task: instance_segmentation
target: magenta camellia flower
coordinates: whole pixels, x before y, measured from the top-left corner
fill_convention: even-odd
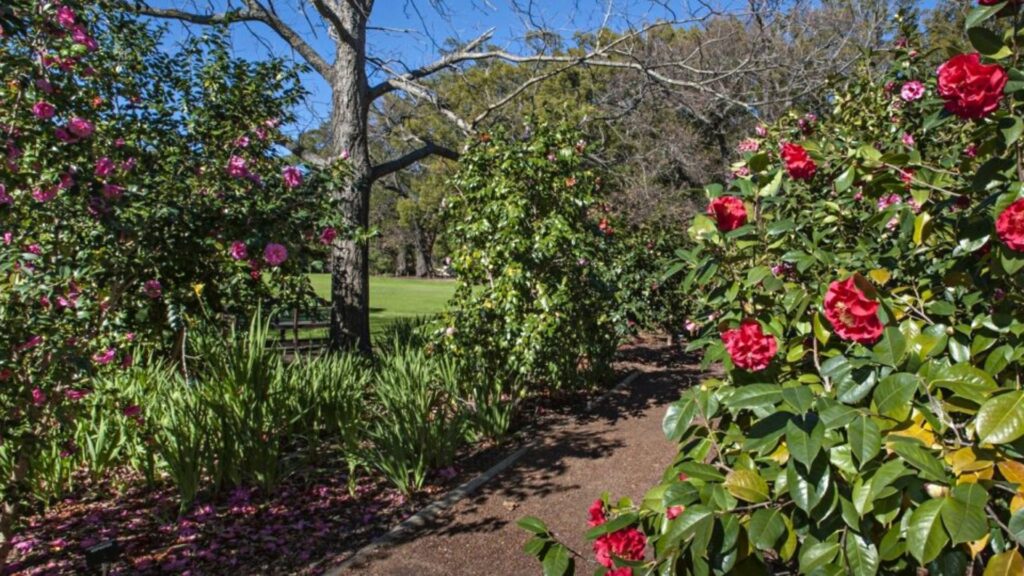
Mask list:
[[[288,257],[288,252],[284,245],[274,243],[270,243],[265,247],[264,254],[264,261],[272,267],[277,267],[284,263]]]
[[[908,133],[903,133],[901,140],[904,145],[909,148],[913,148],[915,144],[915,140],[912,134]]]
[[[235,260],[244,260],[248,258],[248,253],[246,244],[240,241],[236,241],[231,244],[229,251],[231,257]]]
[[[303,176],[300,170],[295,166],[289,166],[284,169],[282,174],[285,185],[290,188],[295,188],[299,186],[303,183]]]
[[[234,147],[245,148],[250,145],[250,140],[247,136],[243,135],[238,137],[234,142]]]
[[[108,157],[105,156],[98,159],[95,164],[94,175],[101,178],[108,176],[114,172],[115,168],[115,163]]]
[[[924,85],[919,81],[914,80],[904,83],[900,91],[901,98],[905,101],[916,101],[923,97],[925,90]]]
[[[69,122],[67,127],[71,134],[79,138],[87,138],[93,134],[95,127],[92,123],[85,119],[80,117],[74,117]]]
[[[97,353],[93,355],[92,359],[96,364],[101,365],[106,365],[113,361],[116,355],[116,348],[110,347],[103,351]]]
[[[62,5],[57,8],[56,17],[57,24],[64,29],[72,29],[76,24],[76,15],[73,9],[67,6]]]
[[[13,198],[8,194],[6,190],[6,186],[0,183],[0,205],[13,205]]]
[[[43,189],[35,189],[32,193],[33,198],[39,203],[43,203],[51,201],[57,196],[59,189],[57,186],[53,186]]]
[[[331,245],[337,237],[337,231],[332,227],[327,227],[321,232],[320,237],[320,242],[325,245]]]
[[[39,388],[33,388],[32,393],[32,401],[33,405],[37,406],[41,406],[46,403],[47,397],[45,393]]]
[[[93,37],[89,35],[85,27],[76,24],[71,30],[72,40],[76,43],[85,47],[90,52],[95,52],[99,47],[98,42]]]
[[[248,164],[246,159],[236,155],[233,155],[229,160],[227,168],[227,171],[230,176],[234,178],[243,178],[247,177],[249,173],[247,165]]]
[[[41,100],[33,104],[32,112],[35,117],[41,120],[46,120],[50,119],[55,115],[56,109],[51,103]]]
[[[109,200],[114,200],[119,199],[123,195],[124,191],[123,187],[115,184],[105,183],[102,187],[102,193],[105,198]]]
[[[125,416],[131,418],[135,418],[140,416],[142,411],[141,407],[136,405],[131,405],[124,408],[122,412]]]
[[[160,298],[162,295],[162,286],[158,279],[150,279],[145,282],[143,286],[143,293],[148,297],[155,300]]]
[[[27,340],[23,343],[17,346],[15,349],[16,352],[23,352],[29,350],[38,346],[43,342],[43,338],[38,335],[33,335]]]
[[[65,397],[69,400],[75,402],[81,400],[90,394],[90,390],[70,389],[65,391]]]

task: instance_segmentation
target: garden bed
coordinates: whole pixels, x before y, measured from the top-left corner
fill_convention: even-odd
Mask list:
[[[141,477],[129,474],[111,475],[99,482],[81,478],[75,493],[52,506],[46,513],[28,519],[27,528],[17,537],[12,562],[5,574],[43,575],[87,573],[87,550],[104,543],[116,542],[119,552],[109,568],[111,574],[211,574],[229,572],[243,574],[317,574],[341,562],[446,491],[488,469],[525,440],[515,432],[502,442],[485,442],[463,449],[453,467],[433,472],[423,489],[408,498],[377,474],[360,476],[354,492],[350,494],[344,461],[325,457],[318,466],[301,469],[292,475],[269,497],[252,488],[237,489],[219,500],[199,502],[180,515],[174,486],[147,487]],[[532,423],[540,431],[558,416],[581,412],[589,401],[603,392],[604,388],[560,396],[531,397],[516,422],[516,431]],[[623,347],[610,386],[639,364],[658,362],[644,344],[645,338]]]

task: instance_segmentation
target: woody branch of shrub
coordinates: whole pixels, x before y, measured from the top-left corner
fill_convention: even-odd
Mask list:
[[[1006,2],[975,7],[965,21],[974,53],[952,55],[936,70],[925,67],[915,29],[907,26],[891,48],[898,58],[880,81],[859,73],[833,87],[831,112],[821,118],[795,111],[788,118],[761,128],[741,144],[743,156],[729,185],[708,187],[709,207],[687,231],[698,247],[680,254],[683,289],[696,296],[698,334],[689,347],[703,351],[705,365],[722,362],[726,373],[684,393],[665,415],[664,432],[679,445],[678,457],[641,501],[601,499],[589,513],[599,574],[725,574],[734,572],[824,574],[1015,574],[1024,572],[1024,393],[1021,389],[1024,324],[1021,285],[1024,256],[1024,185],[1018,172],[1023,122],[1017,111],[1024,75],[1018,66],[1019,5]],[[573,568],[559,542],[538,519],[522,522],[534,535],[527,546],[551,574],[571,573]]]

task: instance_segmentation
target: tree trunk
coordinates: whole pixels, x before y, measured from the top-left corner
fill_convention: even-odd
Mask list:
[[[432,251],[430,242],[420,225],[417,222],[414,226],[415,244],[415,254],[416,276],[420,278],[432,277]]]
[[[400,277],[406,275],[408,270],[408,246],[403,242],[398,245],[395,261],[395,276]]]
[[[332,157],[348,153],[351,178],[347,185],[335,193],[351,226],[364,230],[369,227],[369,198],[372,185],[372,169],[367,138],[370,97],[365,68],[366,18],[351,2],[337,2],[334,10],[350,37],[337,43],[337,51],[331,77],[333,107],[330,121]],[[331,319],[330,339],[332,350],[355,349],[368,354],[371,350],[369,319],[369,255],[367,242],[344,240],[336,243],[332,254]]]

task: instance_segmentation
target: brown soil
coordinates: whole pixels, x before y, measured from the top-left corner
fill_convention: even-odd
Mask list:
[[[696,381],[701,370],[672,349],[649,339],[623,349],[621,367],[641,370],[641,376],[586,414],[566,414],[553,419],[538,434],[536,444],[516,464],[401,543],[379,549],[361,558],[344,574],[438,576],[540,573],[540,565],[521,550],[529,535],[516,526],[517,519],[530,515],[541,518],[562,541],[583,556],[577,559],[577,574],[588,574],[598,567],[585,537],[587,507],[605,491],[615,499],[626,496],[639,500],[659,479],[676,454],[675,446],[662,435],[661,422],[666,406],[677,399],[682,390]]]

